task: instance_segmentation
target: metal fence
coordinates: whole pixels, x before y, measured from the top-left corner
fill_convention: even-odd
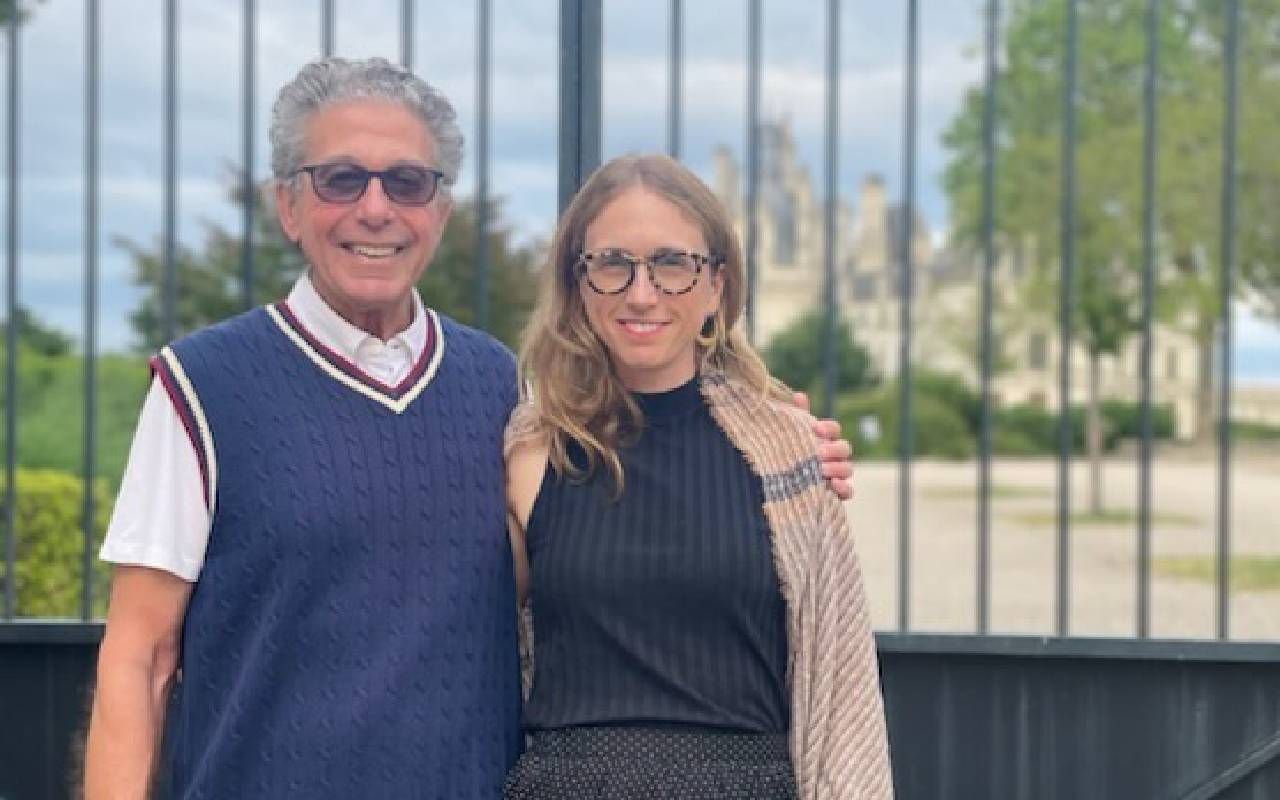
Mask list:
[[[1220,5],[1226,33],[1223,66],[1221,232],[1220,400],[1217,419],[1216,636],[1230,637],[1232,313],[1235,278],[1236,156],[1240,1],[1224,0]],[[983,131],[981,321],[981,427],[978,441],[975,600],[978,633],[990,627],[992,458],[993,272],[997,263],[995,177],[1000,166],[996,158],[1000,2],[987,0],[985,7],[985,111]],[[1156,249],[1157,116],[1160,0],[1148,0],[1146,14],[1142,211],[1141,436],[1138,443],[1137,598],[1135,629],[1140,638],[1149,636],[1151,609],[1152,453],[1152,342]],[[900,433],[898,533],[898,628],[911,631],[912,455],[913,220],[915,207],[920,9],[917,0],[907,0],[902,137],[904,224],[896,233],[904,259],[901,268]],[[599,0],[560,0],[559,197],[561,208],[601,157],[602,4]],[[99,242],[100,3],[85,0],[85,139],[84,458],[81,472],[87,488],[95,479]],[[1065,4],[1061,153],[1059,351],[1069,353],[1074,333],[1071,312],[1076,230],[1077,0],[1054,0]],[[163,46],[163,330],[168,338],[175,334],[178,293],[177,190],[179,25],[177,0],[165,0]],[[22,22],[14,12],[7,22],[6,283],[7,319],[17,319],[21,256],[19,180],[23,166],[21,155]],[[742,10],[747,19],[746,176],[745,250],[752,296],[744,322],[750,332],[755,325],[754,294],[759,256],[762,1],[745,0]],[[477,0],[477,140],[475,317],[482,327],[488,320],[486,274],[490,160],[492,7],[490,0]],[[824,257],[828,343],[836,318],[836,216],[839,119],[840,1],[826,0],[826,54]],[[242,0],[241,179],[244,190],[242,257],[243,304],[247,307],[262,299],[253,297],[253,189],[257,160],[254,146],[258,7],[254,0]],[[1056,512],[1055,633],[1070,635],[1070,568],[1071,358],[1060,358]],[[16,537],[17,335],[6,336],[5,394],[5,619],[15,618]],[[681,156],[684,71],[684,3],[670,0],[667,150]],[[94,496],[84,491],[82,618],[91,618]],[[414,0],[400,1],[400,62],[414,64]],[[335,53],[335,0],[324,0],[317,53]],[[824,347],[827,412],[833,392],[834,350]]]

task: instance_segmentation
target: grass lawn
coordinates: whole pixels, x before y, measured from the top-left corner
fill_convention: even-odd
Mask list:
[[[1072,526],[1137,526],[1137,511],[1130,509],[1112,509],[1097,513],[1078,511],[1071,514],[1068,520]],[[1011,519],[1023,525],[1036,527],[1055,526],[1057,521],[1057,511],[1043,512],[1039,511],[1009,515]],[[1152,525],[1187,527],[1194,527],[1201,524],[1201,520],[1194,516],[1182,514],[1157,512],[1151,515]]]
[[[1231,558],[1230,581],[1232,590],[1257,591],[1280,591],[1280,556],[1244,555]],[[1153,563],[1155,573],[1166,577],[1183,578],[1213,584],[1217,578],[1217,559],[1212,556],[1177,556],[1156,558]]]

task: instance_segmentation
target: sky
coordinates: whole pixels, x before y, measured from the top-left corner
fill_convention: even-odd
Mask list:
[[[22,32],[18,302],[77,337],[82,333],[84,286],[84,12],[81,2],[44,2]],[[126,315],[138,300],[121,240],[154,246],[162,232],[163,17],[161,0],[114,0],[101,6],[100,243],[101,288],[100,341],[108,349],[126,348],[132,341]],[[522,239],[546,239],[554,220],[556,202],[558,0],[493,0],[493,63],[490,186],[503,200],[503,217]],[[230,0],[179,3],[178,237],[198,248],[210,223],[238,229],[239,215],[228,199],[230,177],[242,160],[242,3]],[[902,193],[905,4],[844,0],[840,30],[839,191],[852,199],[866,174],[881,174],[893,199]],[[745,140],[746,82],[746,20],[744,0],[691,0],[685,3],[683,160],[709,178],[712,151],[722,143],[741,156]],[[668,4],[651,0],[604,0],[603,156],[666,148]],[[968,87],[981,81],[982,0],[921,3],[916,197],[922,214],[933,231],[946,230],[947,207],[940,180],[947,156],[940,139]],[[790,122],[802,159],[820,188],[824,149],[825,3],[821,0],[763,0],[762,110],[767,118]],[[267,178],[269,112],[275,91],[320,50],[319,3],[312,0],[274,0],[258,4],[254,120],[254,176]],[[475,141],[476,4],[418,2],[413,33],[415,69],[453,100],[469,142]],[[399,58],[399,0],[337,0],[336,51],[345,56]],[[1280,381],[1280,330],[1237,306],[1236,375],[1241,382]],[[457,193],[466,196],[474,185],[474,159],[466,160]]]

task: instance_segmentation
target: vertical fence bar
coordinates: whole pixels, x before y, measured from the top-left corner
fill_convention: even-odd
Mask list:
[[[81,619],[87,621],[92,617],[95,498],[93,489],[96,478],[96,397],[98,270],[98,129],[99,53],[99,0],[86,0],[85,107],[85,244],[84,369],[83,494],[82,519],[83,530]]]
[[[1062,99],[1064,120],[1061,148],[1062,159],[1061,240],[1059,380],[1058,460],[1056,614],[1056,631],[1059,636],[1067,635],[1069,628],[1069,558],[1070,457],[1072,444],[1072,427],[1070,413],[1072,326],[1072,313],[1074,298],[1074,270],[1076,103],[1077,19],[1077,0],[1067,0],[1067,9]]]
[[[176,94],[177,74],[177,0],[166,0],[164,22],[163,168],[162,299],[162,339],[168,343],[176,337],[176,302],[177,280],[176,249],[176,199],[177,99]]]
[[[255,302],[254,281],[254,215],[257,196],[254,178],[254,128],[256,37],[255,32],[256,15],[255,0],[244,0],[243,13],[244,17],[242,113],[243,125],[242,138],[244,168],[242,180],[243,192],[243,235],[241,253],[242,302],[245,309],[253,308]]]
[[[914,235],[915,195],[917,76],[918,68],[918,1],[910,0],[908,4],[903,153],[904,157],[903,188],[900,228],[900,264],[901,272],[899,285],[901,306],[900,327],[899,404],[899,540],[898,569],[899,591],[899,629],[905,631],[910,629],[911,564],[910,559],[911,529],[911,471],[914,443],[912,389],[912,321],[914,286],[914,261],[912,247]]]
[[[826,87],[825,132],[825,192],[823,242],[825,295],[825,317],[822,355],[823,361],[824,387],[822,412],[825,417],[833,416],[835,384],[835,336],[837,305],[836,240],[836,216],[838,201],[838,179],[839,48],[840,0],[827,0]]]
[[[560,0],[560,38],[559,209],[563,211],[582,183],[600,163],[601,145],[602,30],[603,25],[601,0]]]
[[[1152,453],[1152,354],[1155,269],[1155,200],[1158,75],[1159,42],[1158,37],[1160,0],[1148,0],[1146,14],[1146,55],[1144,93],[1143,166],[1142,296],[1140,358],[1140,411],[1137,594],[1137,612],[1136,629],[1138,638],[1148,638],[1150,629],[1150,563],[1151,541]]]
[[[982,227],[983,265],[980,314],[981,326],[981,408],[979,440],[977,547],[977,587],[976,612],[978,632],[986,634],[989,629],[990,607],[990,538],[991,470],[993,327],[993,280],[996,258],[994,239],[995,209],[995,136],[997,101],[996,53],[999,7],[998,0],[989,0],[986,12],[985,63],[985,92],[983,126],[983,172]]]
[[[475,256],[476,272],[474,284],[474,320],[477,327],[484,329],[488,323],[488,264],[489,192],[489,151],[491,56],[491,0],[478,0],[477,17],[477,184],[475,204]]]
[[[755,314],[759,242],[758,219],[760,164],[760,109],[762,42],[762,0],[747,0],[748,7],[747,42],[747,111],[745,219],[745,257],[747,274],[746,331],[749,342],[755,342]]]
[[[682,0],[671,0],[670,11],[670,33],[668,119],[667,151],[673,158],[680,159],[682,91],[682,27],[683,11]]]
[[[402,0],[400,14],[400,30],[401,34],[400,47],[400,63],[407,69],[412,69],[414,60],[413,40],[414,18],[414,0]]]
[[[335,54],[335,0],[322,0],[321,7],[321,51],[324,58]]]
[[[19,20],[20,3],[14,2],[8,25],[7,129],[7,198],[6,303],[5,434],[5,494],[6,530],[5,617],[12,620],[16,611],[16,512],[17,360],[18,356],[17,341],[20,330],[17,299],[18,289],[18,254],[19,82],[20,55]]]
[[[1231,426],[1233,316],[1231,302],[1234,285],[1235,259],[1236,170],[1239,25],[1240,10],[1238,0],[1225,0],[1226,30],[1224,61],[1224,89],[1225,97],[1223,143],[1221,220],[1221,328],[1218,472],[1217,615],[1217,635],[1219,639],[1229,639],[1230,584],[1231,458],[1232,431]]]

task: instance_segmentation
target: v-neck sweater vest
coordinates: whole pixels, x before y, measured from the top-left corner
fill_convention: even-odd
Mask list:
[[[367,379],[319,348],[282,305],[252,311],[189,336],[164,350],[154,366],[176,398],[208,479],[212,524],[206,559],[186,612],[176,712],[169,715],[175,797],[495,797],[518,750],[519,697],[512,566],[505,528],[501,435],[516,395],[512,355],[491,337],[432,314],[434,342],[403,384],[389,388]]]

